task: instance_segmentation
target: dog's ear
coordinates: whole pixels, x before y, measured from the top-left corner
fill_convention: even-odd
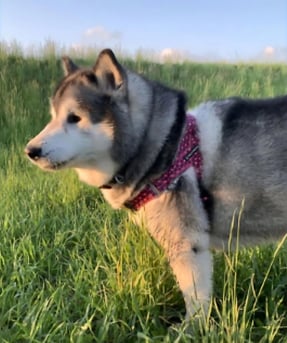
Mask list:
[[[66,76],[74,72],[79,69],[77,65],[67,56],[63,56],[62,59],[62,66],[64,71],[64,75]]]
[[[104,49],[100,54],[93,68],[95,74],[99,82],[106,90],[110,90],[114,91],[122,89],[124,83],[125,77],[125,73],[122,67],[116,58],[113,52],[109,49]]]

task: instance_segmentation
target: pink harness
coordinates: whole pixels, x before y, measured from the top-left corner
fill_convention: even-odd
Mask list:
[[[199,147],[199,139],[197,131],[196,119],[192,116],[188,114],[186,122],[185,133],[182,139],[175,159],[173,163],[160,177],[149,183],[145,187],[137,196],[128,202],[127,207],[134,210],[138,210],[148,202],[158,196],[163,192],[171,189],[176,183],[179,177],[190,167],[194,167],[198,179],[200,179],[202,174],[202,156]]]

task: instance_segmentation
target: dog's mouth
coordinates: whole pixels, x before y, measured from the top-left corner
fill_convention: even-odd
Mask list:
[[[48,170],[54,171],[62,169],[66,167],[69,162],[69,161],[53,162],[49,161],[51,162],[45,164],[43,167],[43,169]]]
[[[47,157],[41,156],[43,157],[35,158],[33,159],[29,157],[29,159],[32,163],[36,165],[40,168],[47,171],[55,171],[60,170],[66,168],[68,168],[71,163],[73,160],[73,158],[63,161],[54,161],[50,159]]]
[[[71,163],[74,159],[72,158],[64,161],[54,161],[47,159],[44,161],[36,163],[41,169],[49,171],[56,171],[64,169],[71,167]]]

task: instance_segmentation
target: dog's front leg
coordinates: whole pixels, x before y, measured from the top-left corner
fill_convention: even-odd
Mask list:
[[[180,247],[168,251],[168,255],[171,267],[177,279],[180,288],[183,294],[186,306],[186,319],[189,319],[202,309],[206,313],[208,308],[212,285],[211,279],[212,273],[212,256],[206,243],[209,239],[203,235],[202,236],[198,236],[196,242],[187,238],[183,238],[178,242],[171,242],[171,245],[175,244]],[[185,245],[187,248],[181,248],[180,245]],[[185,239],[188,241],[184,243]]]
[[[197,184],[184,181],[179,192],[171,193],[164,193],[158,198],[148,204],[145,211],[148,228],[151,234],[160,244],[164,249],[170,262],[171,267],[176,277],[186,303],[186,315],[187,319],[196,314],[202,307],[205,312],[208,308],[212,285],[212,256],[209,249],[209,242],[208,221],[200,199]]]

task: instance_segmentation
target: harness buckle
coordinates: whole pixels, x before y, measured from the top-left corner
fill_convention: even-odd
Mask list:
[[[157,196],[160,195],[161,192],[159,191],[153,183],[148,183],[148,185],[151,190],[154,194],[155,195]]]

